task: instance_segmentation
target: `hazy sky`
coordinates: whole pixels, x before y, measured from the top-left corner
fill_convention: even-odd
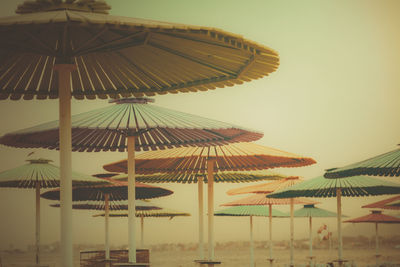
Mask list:
[[[159,96],[155,97],[157,105],[232,123],[264,132],[264,137],[256,143],[314,158],[318,163],[309,167],[275,170],[284,174],[300,175],[307,179],[322,175],[325,169],[344,165],[395,149],[400,140],[400,48],[400,15],[400,1],[346,0],[291,0],[249,0],[245,1],[227,0],[167,0],[107,0],[112,7],[111,14],[220,28],[268,46],[279,52],[281,61],[280,68],[268,77],[240,85],[207,92]],[[149,219],[146,228],[146,242],[151,243],[174,241],[197,242],[197,185],[163,184],[161,186],[174,190],[175,194],[155,202],[166,207],[191,212],[193,216],[173,219]],[[34,190],[0,189],[0,234],[1,246],[34,241]],[[7,101],[0,101],[0,135],[23,128],[58,119],[58,100],[26,101]],[[74,237],[76,242],[103,243],[103,219],[90,217],[96,212],[76,211],[74,215]],[[101,165],[125,158],[125,153],[114,152],[84,153],[73,152],[73,170],[90,174],[102,172]],[[244,218],[216,218],[216,241],[237,240],[246,240],[248,235],[248,220]],[[59,209],[48,208],[49,200],[42,203],[42,239],[45,244],[59,239]],[[0,146],[0,171],[22,165],[30,150]],[[384,197],[372,197],[360,199],[343,199],[343,214],[358,216],[369,212],[358,208],[363,204],[378,200]],[[111,219],[111,241],[114,245],[127,243],[126,219]],[[104,100],[73,101],[72,113],[76,114],[108,105]],[[229,189],[246,185],[216,184],[215,189],[215,206],[235,199],[224,194]],[[13,15],[18,1],[14,0],[1,0],[0,16]],[[259,218],[255,225],[256,240],[264,240],[267,236],[265,223]],[[58,155],[57,151],[37,150],[33,156],[51,158],[58,165]],[[277,239],[288,238],[288,221],[282,221],[275,235]],[[335,211],[335,200],[317,199],[324,202],[319,206]],[[306,225],[300,219],[295,237],[306,237],[306,233],[298,228]],[[317,220],[316,225],[325,222],[335,227],[335,219]]]

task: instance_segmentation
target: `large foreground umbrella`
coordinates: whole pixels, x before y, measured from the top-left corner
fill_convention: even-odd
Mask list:
[[[378,267],[379,265],[379,257],[381,256],[379,253],[379,241],[378,228],[378,224],[399,224],[400,222],[400,218],[395,217],[382,214],[382,211],[374,210],[372,210],[371,213],[365,216],[359,217],[357,218],[344,221],[346,223],[375,223],[375,227],[376,235],[375,237],[376,241],[376,266]]]
[[[214,207],[213,195],[214,173],[224,171],[229,171],[260,170],[281,167],[297,167],[310,165],[316,162],[313,159],[271,148],[252,143],[237,143],[228,145],[216,146],[179,148],[161,151],[152,151],[141,154],[137,157],[136,166],[136,171],[141,174],[162,173],[207,173],[208,191],[208,251],[208,260],[214,261],[213,221]],[[116,172],[126,172],[127,168],[127,161],[123,160],[103,166],[107,171]],[[199,218],[202,218],[202,183],[200,180],[199,187]],[[199,239],[202,240],[202,221],[199,224]],[[200,240],[200,256],[203,260],[202,244]]]
[[[400,208],[395,205],[392,204],[397,202],[395,201],[400,201],[400,195],[397,196],[391,197],[380,201],[369,204],[362,206],[362,208],[370,208],[377,209],[375,208],[384,209],[392,209],[396,210]]]
[[[0,18],[0,99],[34,99],[59,98],[61,183],[62,196],[61,219],[61,260],[63,267],[73,266],[71,191],[72,184],[69,180],[71,169],[71,132],[70,128],[71,96],[77,99],[128,96],[138,96],[213,89],[219,87],[229,86],[265,76],[276,70],[279,64],[278,54],[269,48],[244,39],[245,38],[218,29],[114,16],[108,15],[109,6],[102,1],[62,0],[37,1],[28,1],[18,7],[16,16]],[[131,239],[129,261],[135,262],[134,246]]]
[[[109,202],[128,200],[129,195],[127,182],[115,181],[111,184],[87,187],[74,187],[72,193],[72,201],[104,201],[105,217],[105,261],[110,261],[109,230],[109,216],[108,218],[109,210]],[[172,191],[162,188],[148,185],[140,183],[136,183],[135,187],[135,195],[137,199],[144,199],[155,198],[169,195],[173,193]],[[40,195],[44,198],[52,200],[60,200],[60,190],[51,190]],[[86,204],[79,207],[89,207],[98,208],[98,205],[91,206]]]
[[[363,161],[352,164],[341,168],[337,168],[329,170],[323,175],[327,178],[338,178],[359,175],[385,176],[400,176],[400,148],[395,149],[395,150],[367,159]]]
[[[133,230],[135,222],[134,207],[135,160],[135,150],[161,149],[180,146],[186,146],[224,144],[229,142],[250,141],[260,139],[263,134],[258,132],[242,129],[234,125],[160,107],[148,104],[152,100],[144,98],[129,98],[112,101],[116,103],[109,106],[72,116],[71,124],[72,130],[72,148],[76,151],[127,151],[129,164],[128,175],[128,190],[132,196],[128,198],[128,206],[133,207],[129,209],[128,228],[128,241],[130,253],[130,262],[135,262],[131,253],[135,251],[135,238]],[[58,121],[54,121],[6,135],[0,138],[0,143],[20,147],[41,147],[53,149],[59,148]]]
[[[313,204],[307,204],[309,205],[304,205],[304,207],[295,211],[294,212],[294,217],[304,217],[309,218],[309,254],[310,266],[312,266],[313,259],[312,246],[313,245],[312,238],[312,218],[315,217],[321,218],[332,217],[337,217],[337,214],[333,212],[319,208],[315,207],[315,205]]]
[[[400,193],[400,185],[398,184],[364,176],[353,176],[348,178],[336,179],[328,179],[322,176],[305,181],[286,189],[284,189],[268,195],[267,197],[280,198],[307,197],[316,197],[320,198],[333,197],[337,197],[337,210],[338,240],[339,244],[338,251],[338,262],[341,267],[345,261],[342,257],[342,243],[341,220],[341,197],[357,197],[374,195],[395,194]]]
[[[60,168],[50,163],[52,161],[50,160],[39,158],[41,159],[35,159],[27,160],[29,163],[6,171],[0,172],[0,187],[7,187],[35,189],[36,191],[36,231],[35,235],[36,257],[36,265],[40,263],[39,251],[40,247],[40,188],[52,188],[60,186]],[[71,176],[69,177],[74,185],[80,185],[103,184],[109,182],[92,177],[91,176],[74,172],[71,172]]]
[[[249,229],[250,237],[250,267],[254,267],[254,252],[253,229],[253,216],[276,217],[288,217],[288,214],[273,209],[271,210],[267,210],[260,206],[235,206],[227,208],[215,212],[214,215],[217,216],[249,216],[250,220],[250,231]]]

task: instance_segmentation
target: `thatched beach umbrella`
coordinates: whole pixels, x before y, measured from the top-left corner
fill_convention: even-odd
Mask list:
[[[50,163],[53,160],[38,158],[40,159],[35,159],[27,160],[29,163],[12,169],[0,172],[0,187],[36,189],[36,197],[35,206],[36,210],[35,235],[36,259],[36,265],[40,265],[40,188],[54,188],[60,186],[60,168]],[[83,185],[104,184],[108,182],[91,176],[74,172],[71,172],[71,176],[69,177],[74,185]]]
[[[322,218],[333,217],[337,217],[337,214],[333,212],[319,208],[315,207],[315,205],[313,204],[306,204],[308,205],[304,205],[304,207],[295,211],[294,212],[294,217],[304,217],[309,218],[309,263],[311,267],[313,262],[314,257],[312,251],[312,243],[313,245],[312,238],[312,218],[315,217]]]
[[[110,184],[97,186],[75,187],[72,192],[72,201],[85,201],[89,200],[94,201],[104,201],[105,217],[105,262],[110,260],[109,231],[109,202],[127,200],[129,196],[128,187],[128,182],[114,181]],[[140,199],[158,198],[172,194],[173,192],[167,189],[148,185],[140,183],[135,183],[135,198]],[[41,197],[52,200],[60,200],[60,190],[52,190],[42,194]],[[85,204],[80,207],[89,207],[98,208],[98,205],[92,206]]]
[[[211,28],[107,15],[109,7],[104,1],[62,0],[37,1],[27,1],[18,7],[16,16],[0,18],[0,99],[34,99],[59,98],[61,185],[62,194],[61,221],[61,260],[63,267],[69,267],[73,265],[71,198],[72,185],[68,178],[71,172],[71,131],[70,126],[71,96],[77,99],[87,99],[127,96],[139,96],[194,91],[203,91],[219,87],[230,86],[263,77],[276,70],[279,64],[278,53],[269,48],[249,41],[238,35]],[[135,263],[134,238],[130,236],[130,248],[129,261]]]
[[[342,215],[341,202],[341,197],[354,197],[369,196],[389,194],[396,194],[400,193],[400,185],[395,183],[384,181],[378,179],[365,176],[353,176],[348,178],[328,179],[323,176],[308,180],[283,190],[267,195],[267,197],[278,198],[310,197],[324,198],[329,197],[337,197],[337,214],[338,236],[339,247],[338,248],[338,257],[337,261],[341,267],[345,261],[342,256],[342,243],[341,220]]]
[[[260,206],[232,206],[234,207],[229,207],[215,212],[214,215],[217,216],[249,216],[250,220],[250,228],[249,232],[250,236],[250,267],[255,267],[254,252],[253,229],[253,216],[276,217],[289,217],[289,215],[280,211],[272,209],[273,210],[267,210]]]
[[[344,221],[346,223],[375,223],[375,245],[376,255],[375,253],[376,261],[376,266],[378,267],[379,265],[379,257],[381,256],[379,253],[379,239],[378,228],[378,224],[399,224],[400,222],[400,218],[393,217],[388,215],[382,214],[382,211],[374,210],[372,210],[371,213],[365,216],[360,217]]]
[[[362,208],[370,208],[377,209],[375,208],[384,209],[390,209],[395,210],[400,209],[400,207],[396,206],[396,202],[399,202],[400,200],[400,195],[392,197],[376,202],[372,203],[362,206]]]
[[[225,171],[240,171],[259,170],[282,167],[298,167],[310,165],[315,163],[314,159],[251,143],[236,143],[227,145],[203,147],[197,147],[179,148],[161,151],[152,151],[141,154],[137,157],[136,166],[136,171],[141,174],[162,173],[200,173],[207,174],[208,190],[208,260],[214,262],[213,220],[214,208],[213,194],[214,173]],[[114,163],[103,165],[105,170],[113,172],[126,172],[127,168],[127,161],[123,160]],[[201,219],[202,209],[202,181],[200,181],[199,188],[199,216]],[[202,239],[202,229],[199,230],[199,239]],[[200,254],[201,260],[203,253],[201,249]]]
[[[344,167],[331,169],[327,171],[324,175],[327,178],[339,178],[360,175],[385,176],[400,176],[400,148],[395,149],[395,150],[373,157]]]

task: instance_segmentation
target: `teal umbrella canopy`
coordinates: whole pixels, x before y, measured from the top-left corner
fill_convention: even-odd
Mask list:
[[[392,194],[400,194],[400,184],[384,181],[374,178],[363,176],[353,176],[348,178],[334,179],[328,179],[322,176],[296,184],[296,185],[267,195],[267,197],[278,198],[308,197],[317,197],[321,198],[332,197],[336,197],[337,188],[341,190],[341,195],[347,197],[353,197],[377,195]]]
[[[127,147],[127,136],[135,136],[135,150],[153,150],[184,146],[205,146],[226,144],[232,142],[244,142],[257,140],[263,137],[262,133],[242,128],[232,124],[218,121],[149,104],[153,100],[145,98],[131,98],[127,99],[114,100],[112,105],[72,116],[72,145],[73,151],[85,152],[112,151],[125,151]],[[0,144],[16,147],[27,148],[42,148],[59,149],[59,121],[53,121],[33,127],[10,133],[0,137]]]
[[[0,187],[34,188],[39,184],[41,188],[52,188],[60,186],[60,171],[59,167],[51,164],[51,160],[39,158],[41,159],[35,159],[27,160],[29,163],[6,171],[0,172]],[[73,183],[75,186],[82,185],[108,184],[108,182],[104,180],[93,177],[92,176],[75,172],[72,172],[71,178]]]
[[[82,210],[105,210],[105,206],[106,206],[104,201],[86,201],[88,202],[78,204],[74,204],[72,205],[73,209]],[[161,208],[147,201],[140,200],[136,200],[138,201],[135,201],[136,210],[148,210],[161,209]],[[110,211],[121,210],[128,210],[128,205],[126,201],[110,201],[109,205],[109,209]],[[54,207],[60,207],[60,204],[56,203],[58,204],[52,204],[49,206]]]
[[[337,178],[353,176],[360,175],[385,176],[400,176],[400,147],[394,150],[363,161],[352,164],[341,168],[337,168],[329,170],[323,175],[327,178]]]
[[[330,217],[337,217],[337,214],[333,212],[319,208],[315,207],[315,205],[313,204],[307,204],[309,205],[304,205],[304,207],[300,209],[294,211],[294,217],[319,217],[323,218]]]
[[[257,206],[247,205],[245,206],[235,206],[226,208],[215,212],[214,215],[217,216],[259,216],[268,217],[269,215],[269,210],[263,206],[255,205]],[[286,213],[273,209],[272,210],[272,217],[288,217],[290,216]]]

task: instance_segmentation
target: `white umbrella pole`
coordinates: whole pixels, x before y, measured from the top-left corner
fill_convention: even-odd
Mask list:
[[[310,267],[312,266],[312,244],[313,246],[312,237],[312,218],[310,215],[309,220],[309,251],[310,263]]]
[[[379,265],[379,244],[378,229],[378,223],[375,223],[376,237],[376,266],[378,267]]]
[[[136,241],[135,232],[136,228],[135,211],[135,156],[135,136],[128,136],[127,139],[128,160],[127,165],[128,163],[128,237],[129,259],[129,263],[136,263]]]
[[[342,266],[342,235],[341,222],[342,218],[341,209],[341,189],[339,188],[336,189],[337,201],[337,219],[338,237],[338,254],[339,266]]]
[[[59,92],[59,138],[60,160],[60,225],[61,223],[60,230],[61,235],[60,239],[61,251],[61,261],[62,267],[69,267],[73,266],[72,215],[72,182],[71,178],[72,168],[72,148],[71,125],[71,72],[77,68],[74,64],[58,64],[54,66],[54,70],[58,72]]]
[[[204,258],[204,216],[203,218],[204,211],[204,207],[203,202],[204,204],[203,195],[203,177],[199,177],[198,180],[198,206],[199,234],[199,259],[203,260]]]
[[[269,204],[269,254],[270,266],[274,265],[273,264],[273,259],[272,252],[273,248],[272,233],[272,206],[273,205]]]
[[[142,216],[140,217],[141,225],[141,248],[144,248],[144,217]]]
[[[294,266],[294,198],[291,198],[290,201],[290,266]]]
[[[250,267],[254,267],[254,248],[253,231],[253,216],[250,216]]]
[[[35,235],[36,241],[36,264],[39,265],[40,261],[39,254],[40,256],[40,183],[38,180],[36,183],[36,231]]]
[[[214,208],[213,204],[214,200],[214,194],[213,190],[214,180],[214,165],[215,159],[208,159],[207,163],[208,183],[208,260],[212,261],[213,259],[214,261]]]
[[[105,200],[105,259],[108,260],[110,259],[110,254],[109,235],[109,195],[107,192],[104,196]]]

